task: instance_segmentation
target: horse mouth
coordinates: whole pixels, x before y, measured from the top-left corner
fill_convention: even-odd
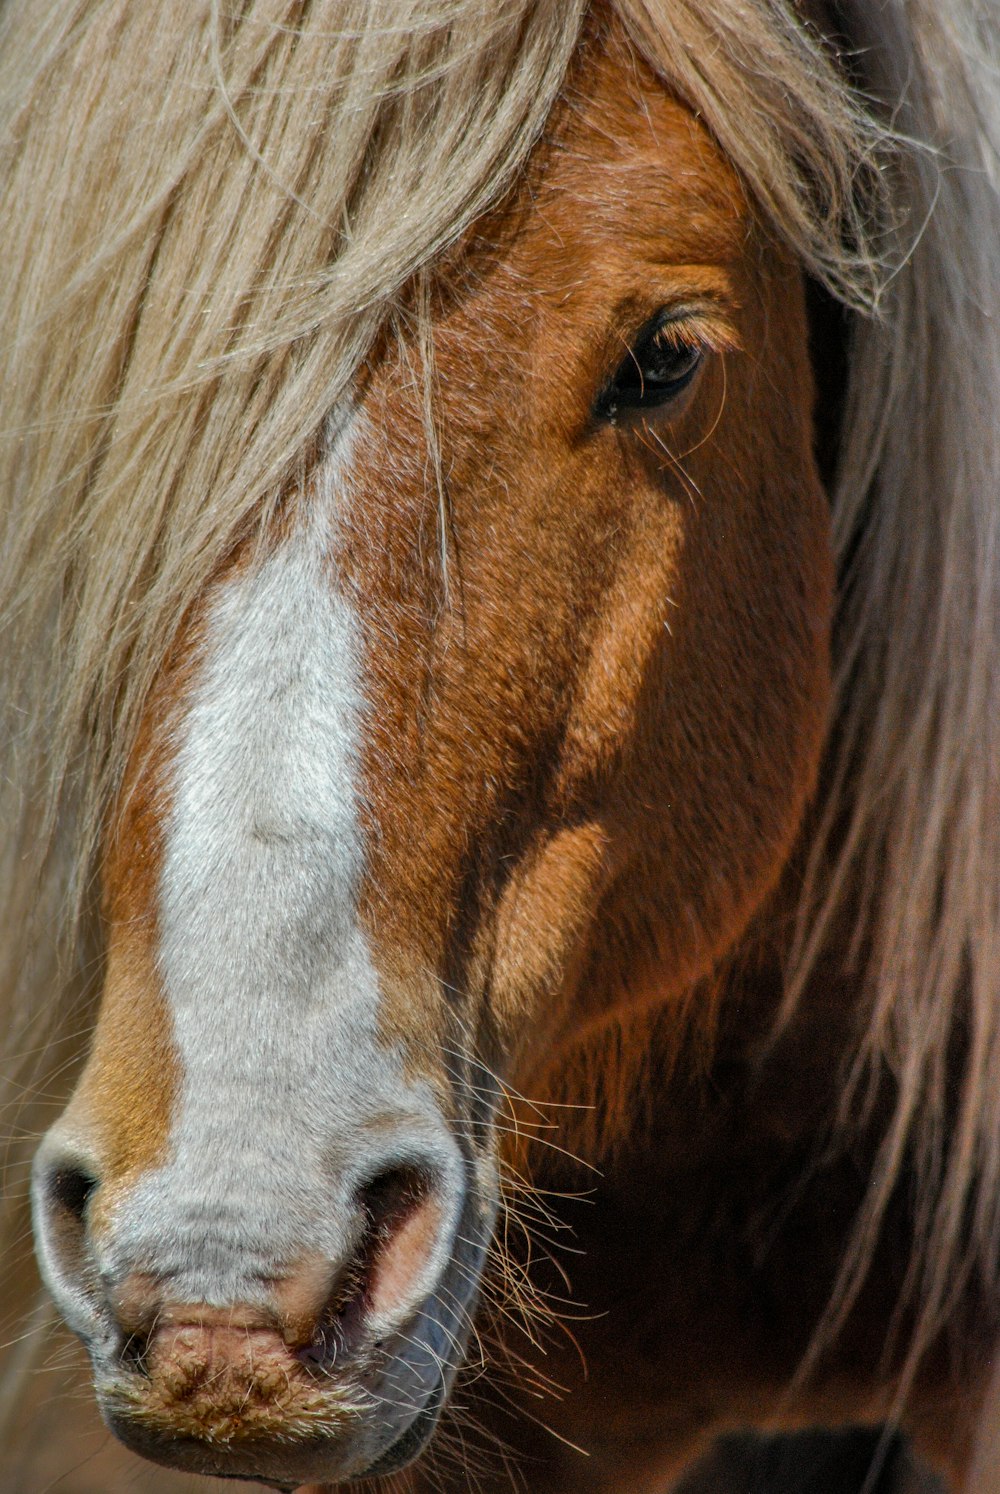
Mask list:
[[[212,1366],[168,1365],[149,1374],[129,1372],[98,1388],[101,1410],[110,1428],[121,1441],[143,1457],[165,1465],[208,1476],[268,1479],[288,1485],[331,1473],[331,1466],[347,1458],[366,1409],[360,1397],[287,1364],[279,1366],[263,1345],[250,1345],[246,1362],[227,1370]]]
[[[244,1481],[269,1482],[277,1489],[293,1489],[306,1482],[347,1482],[394,1473],[419,1456],[435,1430],[448,1390],[440,1379],[423,1405],[386,1446],[382,1444],[385,1422],[372,1419],[380,1411],[379,1398],[363,1390],[335,1389],[305,1373],[300,1379],[292,1375],[279,1394],[264,1397],[263,1389],[240,1385],[234,1376],[227,1386],[216,1375],[206,1395],[177,1395],[174,1388],[133,1376],[98,1391],[104,1421],[120,1441],[145,1459],[193,1474]]]
[[[93,1234],[88,1206],[98,1186],[67,1188],[68,1166],[45,1160],[36,1170],[36,1210],[47,1239],[56,1287],[62,1286],[90,1355],[101,1413],[111,1432],[132,1451],[151,1461],[190,1473],[295,1488],[304,1483],[342,1483],[401,1468],[420,1454],[433,1432],[464,1350],[475,1294],[493,1223],[492,1203],[467,1181],[465,1161],[426,1145],[415,1163],[413,1147],[345,1187],[339,1250],[303,1252],[274,1263],[262,1255],[253,1272],[244,1253],[235,1286],[208,1278],[222,1232],[184,1240],[195,1290],[185,1294],[173,1284],[180,1276],[174,1257],[147,1265],[155,1241],[128,1272],[119,1267],[112,1246]]]

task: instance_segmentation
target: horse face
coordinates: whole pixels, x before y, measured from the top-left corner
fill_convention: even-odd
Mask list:
[[[434,355],[402,325],[374,351],[349,402],[336,413],[310,480],[260,547],[244,547],[212,582],[167,661],[148,708],[105,859],[108,970],[93,1053],[69,1109],[42,1147],[35,1183],[42,1265],[64,1315],[89,1346],[103,1411],[118,1434],[143,1454],[198,1471],[294,1483],[384,1471],[407,1461],[429,1436],[461,1351],[497,1203],[496,1106],[503,1079],[531,1085],[578,1040],[624,1007],[679,997],[737,937],[784,862],[814,775],[825,710],[830,579],[825,507],[811,455],[811,387],[799,273],[757,227],[737,182],[700,125],[614,44],[589,57],[518,192],[442,265],[429,299]]]

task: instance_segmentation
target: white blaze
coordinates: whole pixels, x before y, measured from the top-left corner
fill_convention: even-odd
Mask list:
[[[377,1027],[378,982],[355,908],[363,861],[356,780],[364,713],[359,686],[359,628],[348,600],[338,590],[330,556],[337,504],[344,498],[348,441],[341,434],[294,529],[261,565],[221,583],[208,609],[203,657],[178,740],[161,883],[159,966],[183,1075],[167,1165],[137,1182],[113,1233],[117,1260],[170,1272],[180,1294],[229,1301],[251,1297],[253,1277],[312,1248],[336,1261],[347,1247],[351,1191],[393,1131],[406,1136],[457,1182],[460,1160],[424,1089],[405,1083],[398,1057],[380,1042]]]

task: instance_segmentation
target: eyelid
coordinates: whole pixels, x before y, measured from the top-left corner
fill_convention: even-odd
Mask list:
[[[654,317],[646,320],[626,343],[629,349],[635,348],[644,337],[655,337],[662,333],[681,343],[687,343],[715,353],[743,351],[743,345],[738,333],[730,320],[715,306],[703,303],[685,304],[664,308]]]

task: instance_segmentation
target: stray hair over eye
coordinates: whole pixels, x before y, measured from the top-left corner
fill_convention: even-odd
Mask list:
[[[680,396],[692,381],[704,358],[704,346],[693,339],[676,312],[662,310],[642,328],[612,377],[599,394],[593,409],[597,420],[612,422],[623,412],[662,408]]]

